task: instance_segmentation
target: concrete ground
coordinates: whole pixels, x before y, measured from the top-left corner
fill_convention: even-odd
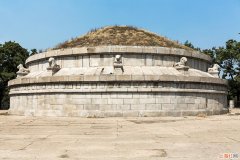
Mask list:
[[[240,159],[240,117],[238,114],[203,117],[172,117],[150,118],[104,118],[100,119],[88,118],[70,118],[64,117],[60,118],[46,117],[34,117],[12,116],[1,114],[0,117],[0,159],[32,160],[35,159],[43,160],[64,159],[94,160],[98,159],[105,160],[121,160],[125,159],[148,160],[168,159],[175,160],[204,160],[229,159],[222,157],[227,154],[232,153],[239,157],[234,159]]]

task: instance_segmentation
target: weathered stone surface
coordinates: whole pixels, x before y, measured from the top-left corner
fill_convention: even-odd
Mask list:
[[[210,57],[197,52],[186,51],[181,49],[158,47],[115,46],[100,46],[98,47],[92,47],[65,49],[53,51],[31,56],[26,63],[30,72],[22,77],[9,82],[11,100],[10,113],[32,116],[69,116],[92,117],[124,116],[175,116],[196,115],[200,113],[213,114],[225,113],[225,108],[227,107],[226,94],[227,93],[226,82],[206,72],[210,62]],[[59,70],[54,74],[47,68],[53,68],[54,63],[59,66]],[[48,62],[49,57],[54,57],[54,61]],[[191,68],[186,69],[186,64]],[[188,63],[184,60],[187,59]],[[183,58],[179,61],[182,56]]]

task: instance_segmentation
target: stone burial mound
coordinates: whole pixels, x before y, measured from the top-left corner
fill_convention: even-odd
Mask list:
[[[25,66],[19,65],[16,79],[9,81],[10,93],[10,114],[42,116],[69,116],[92,117],[115,117],[124,116],[128,117],[145,116],[183,116],[203,114],[209,115],[227,113],[227,82],[218,78],[219,68],[217,65],[210,67],[211,59],[209,56],[150,32],[132,27],[122,26],[113,26],[91,31],[85,35],[60,44],[56,47],[48,51],[30,56],[26,61]]]

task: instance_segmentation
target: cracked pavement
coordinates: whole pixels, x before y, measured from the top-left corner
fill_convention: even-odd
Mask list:
[[[237,153],[240,159],[240,115],[224,115],[204,117],[169,117],[149,118],[145,117],[131,118],[73,118],[67,117],[30,117],[18,116],[0,115],[0,159],[32,160],[33,159],[39,160],[46,159],[70,159],[93,160],[97,159],[108,160],[121,160],[125,159],[150,160],[166,159],[181,160],[190,160],[194,159],[203,160],[208,160],[222,159],[221,156],[225,153]]]

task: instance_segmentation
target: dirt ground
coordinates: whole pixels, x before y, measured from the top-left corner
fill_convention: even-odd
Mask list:
[[[80,160],[121,160],[125,159],[148,160],[168,159],[177,160],[204,160],[227,159],[226,155],[234,156],[234,159],[240,159],[240,116],[238,113],[223,115],[203,117],[171,117],[149,118],[102,118],[98,119],[94,118],[77,118],[61,117],[57,118],[51,117],[30,117],[6,115],[2,113],[0,116],[0,159],[33,160],[73,159]]]

